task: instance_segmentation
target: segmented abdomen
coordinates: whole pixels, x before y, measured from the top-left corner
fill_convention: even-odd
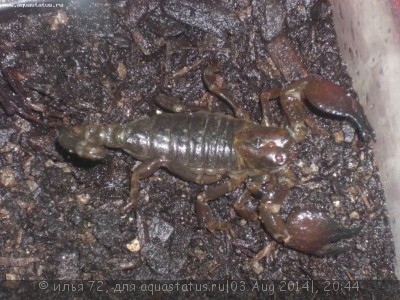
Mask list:
[[[119,136],[119,142],[122,149],[123,149],[139,160],[149,160],[162,157],[169,159],[172,163],[175,161],[192,168],[201,168],[213,170],[222,169],[237,170],[237,157],[233,148],[234,136],[235,132],[245,124],[244,121],[220,114],[203,113],[183,114],[185,113],[175,114],[166,113],[146,119],[140,120],[124,125],[121,134]]]

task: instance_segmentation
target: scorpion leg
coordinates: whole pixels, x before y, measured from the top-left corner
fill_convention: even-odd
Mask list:
[[[154,160],[142,162],[133,172],[131,180],[131,187],[130,191],[131,207],[134,208],[137,204],[138,200],[137,197],[139,192],[140,184],[140,180],[151,176],[154,172],[163,167],[168,169],[172,173],[178,176],[186,181],[191,181],[195,182],[199,184],[208,184],[213,183],[217,181],[223,177],[219,174],[214,175],[200,174],[196,172],[192,169],[182,164],[175,162],[171,162],[164,158],[160,158]]]
[[[177,98],[173,97],[169,97],[163,94],[160,94],[156,96],[155,101],[157,105],[164,109],[168,111],[177,113],[184,112],[193,112],[204,111],[208,111],[210,110],[206,107],[202,107],[194,104],[187,104],[183,105]]]
[[[286,182],[279,185],[275,190],[272,199],[268,194],[264,194],[264,196],[261,200],[259,208],[260,217],[264,226],[268,232],[276,240],[280,242],[285,242],[289,235],[287,231],[286,225],[279,215],[280,209],[283,202],[286,198],[289,191],[289,186]]]
[[[200,173],[182,164],[176,162],[172,162],[174,163],[171,163],[166,166],[170,172],[178,176],[184,180],[190,182],[194,182],[198,184],[203,185],[214,183],[221,179],[224,176],[221,174],[212,174],[214,175],[208,174]]]
[[[131,203],[130,208],[134,208],[137,206],[138,200],[138,196],[140,185],[140,180],[146,178],[150,176],[156,171],[160,168],[164,166],[168,162],[164,159],[158,159],[150,161],[145,161],[143,162],[133,171],[131,179],[131,186],[129,195],[131,200]]]
[[[213,218],[211,210],[207,202],[218,198],[238,188],[245,178],[240,176],[236,177],[232,176],[232,177],[225,181],[223,184],[210,188],[197,196],[196,205],[196,211],[200,226],[206,228],[212,232],[215,230],[229,230],[234,237],[235,235],[233,232],[229,223],[224,221],[216,220]]]
[[[280,206],[286,197],[289,190],[289,185],[281,185],[278,190],[273,199],[264,198],[259,208],[261,220],[267,231],[276,241],[284,243],[287,246],[296,250],[316,255],[334,254],[338,254],[346,250],[347,246],[331,244],[344,239],[349,238],[359,233],[362,227],[346,228],[342,226],[332,219],[327,214],[315,209],[306,209],[296,208],[291,211],[285,223],[279,215]]]
[[[205,84],[210,92],[214,94],[222,99],[228,103],[231,107],[234,113],[235,117],[246,120],[250,120],[250,116],[247,112],[234,97],[233,95],[226,87],[222,86],[222,87],[217,84],[218,80],[216,74],[219,70],[219,67],[216,65],[210,65],[205,69],[203,77]]]
[[[307,129],[305,124],[306,114],[304,105],[302,101],[302,91],[305,87],[307,83],[302,80],[300,80],[286,88],[282,90],[280,99],[280,103],[287,119],[289,123],[288,129],[291,133],[292,137],[298,142],[303,141],[305,138],[307,133]]]
[[[261,93],[260,97],[260,101],[262,112],[263,117],[262,118],[261,125],[264,126],[272,126],[272,119],[270,110],[270,106],[269,104],[270,100],[280,97],[281,93],[282,90],[277,88],[272,88],[270,89],[265,91]]]
[[[264,195],[262,188],[262,184],[265,180],[264,176],[255,176],[246,181],[246,189],[234,204],[234,208],[237,214],[241,217],[249,221],[258,223],[259,217],[257,213],[253,210],[246,207],[252,195],[258,199],[261,199]]]
[[[256,222],[258,222],[258,216],[255,211],[252,210],[246,207],[246,206],[250,199],[251,195],[250,191],[246,189],[239,198],[234,204],[234,208],[237,214],[241,217],[249,221]]]

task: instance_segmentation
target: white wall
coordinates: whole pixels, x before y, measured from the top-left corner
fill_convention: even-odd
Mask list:
[[[400,0],[379,0],[331,0],[333,10],[335,26],[343,58],[348,66],[348,71],[353,79],[354,88],[358,93],[360,100],[371,123],[376,132],[377,138],[375,149],[376,162],[379,168],[381,178],[384,188],[395,242],[397,262],[396,267],[396,275],[400,278],[400,172],[400,38],[400,13],[394,6],[395,1],[399,6]]]

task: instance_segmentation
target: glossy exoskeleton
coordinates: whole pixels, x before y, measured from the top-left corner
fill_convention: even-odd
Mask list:
[[[285,222],[280,216],[281,205],[296,180],[289,166],[290,158],[289,149],[293,143],[300,142],[306,137],[305,112],[304,100],[322,112],[347,118],[354,124],[362,141],[374,138],[374,133],[359,103],[347,95],[341,87],[331,82],[314,76],[310,76],[295,82],[283,89],[272,89],[265,92],[260,96],[263,115],[261,125],[252,121],[246,111],[236,102],[227,89],[216,84],[217,67],[209,66],[204,72],[204,80],[208,90],[223,99],[233,108],[234,116],[202,110],[198,108],[187,109],[178,102],[160,94],[156,100],[159,105],[173,113],[166,113],[120,125],[89,125],[77,126],[64,130],[59,137],[59,142],[65,149],[82,157],[95,160],[101,159],[107,154],[107,148],[120,148],[142,162],[132,173],[130,195],[132,206],[136,206],[139,189],[139,181],[151,175],[159,168],[166,168],[184,180],[202,184],[210,184],[225,179],[221,184],[207,189],[198,195],[196,201],[196,211],[200,226],[212,230],[231,230],[229,223],[214,219],[208,202],[238,188],[243,182],[247,182],[247,188],[233,206],[240,216],[249,220],[261,220],[268,233],[276,240],[296,250],[317,255],[337,253],[345,249],[333,243],[342,239],[351,237],[360,231],[360,227],[352,228],[344,228],[324,213],[315,209],[294,209]],[[287,121],[287,126],[282,127],[271,126],[269,118],[269,100],[278,96]],[[274,193],[266,193],[261,190],[261,184],[267,174],[274,174]],[[261,198],[258,212],[248,209],[246,204],[252,194]]]

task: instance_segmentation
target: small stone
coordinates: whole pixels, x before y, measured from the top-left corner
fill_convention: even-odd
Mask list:
[[[90,202],[91,198],[92,197],[88,194],[80,194],[82,195],[77,195],[77,199],[81,204],[86,205]]]
[[[263,272],[263,267],[258,263],[260,262],[255,262],[253,265],[253,269],[255,272],[255,273],[259,274]]]
[[[28,187],[30,191],[34,191],[39,188],[39,186],[35,181],[31,180],[27,180],[27,182],[26,182]]]
[[[62,10],[59,10],[58,12],[57,10],[57,14],[49,18],[49,22],[51,26],[51,30],[55,30],[59,29],[60,25],[66,25],[68,22],[68,17],[66,13]]]
[[[6,276],[6,280],[9,281],[18,280],[18,278],[15,274],[7,273]]]
[[[341,206],[341,201],[343,198],[341,196],[337,195],[332,195],[330,198],[330,199],[334,206],[338,208],[339,207]]]
[[[243,226],[247,224],[247,221],[245,219],[241,219],[239,223],[242,227]]]
[[[351,143],[353,141],[355,134],[355,130],[353,126],[351,124],[347,123],[343,123],[341,127],[342,127],[343,132],[344,136],[344,141],[347,143]]]
[[[358,212],[356,211],[354,211],[350,213],[350,218],[352,219],[356,219],[356,220],[360,219],[360,216]]]
[[[345,138],[344,139],[344,135],[342,131],[338,132],[335,132],[334,134],[335,142],[337,143],[341,143],[343,142]]]
[[[54,166],[54,161],[50,160],[48,160],[45,162],[45,166],[48,168]]]
[[[117,69],[119,76],[119,77],[121,80],[125,80],[127,76],[127,70],[123,62],[118,62],[118,66]]]
[[[16,185],[16,182],[13,170],[10,168],[2,168],[4,169],[0,169],[0,185],[4,186],[5,187],[12,187]]]
[[[141,247],[140,242],[138,239],[136,239],[132,240],[130,243],[129,242],[126,246],[129,251],[134,253],[140,251]]]
[[[9,219],[10,217],[10,212],[4,209],[1,209],[0,207],[0,219]]]
[[[90,232],[88,231],[84,233],[79,235],[80,238],[83,243],[88,244],[94,244],[96,243],[96,239],[94,235]]]

